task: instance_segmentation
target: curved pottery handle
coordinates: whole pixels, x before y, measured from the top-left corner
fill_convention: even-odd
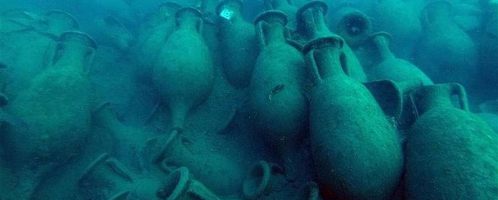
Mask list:
[[[132,173],[127,170],[125,166],[117,160],[111,157],[107,153],[103,153],[87,167],[83,173],[80,177],[78,181],[78,185],[86,190],[85,192],[92,193],[96,192],[106,196],[109,195],[107,199],[121,199],[117,197],[127,197],[136,181],[135,180]],[[100,187],[95,188],[95,185],[99,185]]]
[[[459,105],[462,110],[469,111],[469,106],[467,94],[465,89],[461,84],[457,83],[449,83],[448,85],[450,92],[451,95],[455,95],[458,97]]]
[[[275,175],[279,174],[283,174],[283,168],[275,164],[264,161],[260,161],[252,166],[247,176],[247,180],[244,181],[242,191],[243,189],[243,194],[246,199],[260,199],[260,197],[271,192],[274,181],[273,179]]]
[[[288,22],[287,15],[284,13],[280,11],[276,10],[271,10],[263,13],[257,16],[255,22],[254,22],[256,26],[256,33],[259,45],[262,47],[266,46],[268,44],[267,33],[272,23],[280,23],[285,29],[285,26]],[[288,38],[290,34],[287,28],[284,33],[283,33],[286,38]]]
[[[466,92],[463,86],[457,83],[447,83],[445,84],[438,84],[429,86],[425,86],[421,88],[414,91],[410,96],[410,100],[414,111],[417,118],[423,113],[430,109],[432,106],[436,106],[441,103],[445,104],[447,106],[454,106],[451,98],[452,96],[456,95],[458,99],[459,108],[465,111],[469,111],[468,101]]]
[[[63,33],[62,33],[57,42],[54,53],[50,62],[48,66],[53,66],[60,60],[64,53],[65,47],[65,42],[73,42],[80,43],[85,48],[83,54],[82,62],[85,67],[88,67],[84,71],[88,72],[92,62],[93,62],[94,57],[97,46],[97,44],[93,38],[87,34],[82,32],[76,31],[68,31]]]
[[[335,65],[339,65],[343,73],[349,76],[349,69],[347,65],[343,65],[340,60],[344,58],[340,49],[341,50],[345,42],[339,37],[335,36],[331,36],[329,37],[325,37],[313,40],[307,43],[303,48],[303,52],[305,55],[307,64],[310,69],[311,78],[315,84],[320,83],[327,77],[332,75],[336,69],[334,69]],[[333,50],[341,53],[341,54],[334,55],[330,52],[326,52],[326,50],[331,50],[333,49],[337,50]],[[322,59],[317,59],[317,53],[325,54],[329,54],[322,56]],[[333,59],[337,59],[338,62],[334,63]]]
[[[162,199],[168,199],[174,200],[178,199],[205,200],[220,200],[220,198],[200,182],[192,178],[192,177],[187,167],[179,167],[170,173],[164,182],[164,185],[158,191],[156,195]]]
[[[260,21],[262,22],[258,22],[256,26],[256,31],[258,43],[260,47],[261,48],[267,45],[265,37],[265,30],[268,25],[266,22]]]

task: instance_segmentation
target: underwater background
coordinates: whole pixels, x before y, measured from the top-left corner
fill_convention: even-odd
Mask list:
[[[492,0],[118,0],[0,0],[0,200],[48,199],[111,200],[139,199],[196,200],[404,200],[451,200],[455,199],[498,200],[498,1]]]

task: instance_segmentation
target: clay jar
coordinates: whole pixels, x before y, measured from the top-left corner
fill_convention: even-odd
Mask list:
[[[285,25],[287,21],[284,13],[279,11],[267,11],[256,18],[256,30],[260,45],[261,51],[257,59],[251,82],[249,89],[249,100],[255,126],[263,135],[266,141],[282,156],[295,147],[293,143],[304,129],[307,119],[307,111],[308,113],[307,101],[304,95],[303,87],[305,78],[305,68],[303,56],[295,47],[286,42],[287,37]]]
[[[175,21],[170,19],[174,19],[174,15],[178,9],[182,8],[182,6],[178,4],[171,1],[168,1],[163,3],[159,4],[155,11],[150,14],[145,21],[140,27],[139,31],[139,35],[146,35],[146,33],[167,21],[173,22]],[[173,24],[170,29],[174,29],[174,22]]]
[[[406,141],[406,149],[405,196],[407,200],[434,199],[494,199],[498,194],[498,183],[494,180],[498,180],[498,150],[494,147],[498,146],[498,135],[482,120],[468,111],[468,105],[465,91],[461,85],[454,83],[422,87],[411,94],[418,116],[416,121],[409,131]],[[453,105],[452,96],[457,96],[458,106]]]
[[[112,139],[112,145],[113,155],[127,166],[134,171],[140,172],[151,168],[151,163],[144,161],[143,150],[148,139],[153,136],[153,134],[143,129],[125,125],[118,118],[116,113],[111,108],[110,103],[104,103],[98,107],[96,111],[94,111],[92,116],[93,120],[93,125],[95,125],[102,128],[109,133]]]
[[[25,126],[19,127],[11,127],[2,140],[5,147],[11,151],[9,160],[12,167],[19,170],[19,176],[31,174],[22,181],[35,182],[38,176],[42,176],[80,154],[90,132],[90,98],[91,94],[90,85],[85,69],[90,65],[96,46],[95,42],[86,34],[79,32],[64,32],[59,39],[56,50],[50,64],[45,71],[33,78],[31,86],[20,93],[18,97],[8,107],[8,112],[24,120]]]
[[[311,91],[310,112],[310,129],[311,151],[318,178],[318,182],[325,199],[388,199],[394,191],[398,183],[401,173],[403,161],[401,147],[394,128],[387,120],[382,110],[370,92],[360,83],[347,75],[349,71],[346,65],[342,65],[340,59],[343,40],[335,36],[331,36],[314,40],[306,44],[303,51],[306,55],[307,68],[309,66],[315,84]]]
[[[298,9],[293,2],[293,0],[266,0],[264,1],[265,7],[269,10],[278,10],[284,12],[287,16],[288,18],[288,22],[287,26],[293,31],[295,31],[297,27],[296,18],[296,13]]]
[[[181,7],[180,5],[170,2],[166,2],[168,3],[161,4],[156,12],[147,23],[145,27],[141,27],[137,41],[137,45],[135,49],[136,58],[139,64],[144,67],[146,72],[150,73],[151,67],[158,59],[161,50],[172,32],[175,31],[175,14]]]
[[[337,35],[331,32],[328,28],[325,21],[324,15],[326,15],[328,8],[327,4],[321,1],[311,1],[299,9],[297,13],[297,30],[301,37],[301,42],[304,43],[320,37],[337,36]],[[360,62],[349,45],[345,44],[341,50],[343,54],[342,58],[350,71],[350,76],[362,82],[367,80],[364,72]]]
[[[220,200],[220,198],[212,192],[205,186],[200,182],[194,179],[193,178],[188,169],[184,167],[180,167],[169,174],[166,179],[165,184],[158,193],[158,197],[162,199],[173,200]]]
[[[416,64],[436,82],[458,82],[464,84],[471,82],[476,71],[477,51],[474,43],[470,37],[452,20],[451,5],[445,1],[437,1],[429,4],[425,7],[422,16],[424,28],[424,34],[417,46],[416,57]]]
[[[369,18],[366,14],[355,8],[344,5],[336,9],[331,18],[333,21],[331,22],[332,30],[342,37],[345,41],[351,48],[355,49],[362,45],[367,39],[372,30],[372,24]]]
[[[202,103],[209,95],[212,89],[214,78],[214,71],[209,51],[200,33],[202,32],[202,16],[198,10],[191,8],[182,8],[176,14],[176,29],[170,36],[164,45],[159,54],[157,62],[153,67],[153,81],[159,92],[160,96],[169,109],[171,116],[173,130],[174,129],[180,130],[184,128],[184,123],[188,113],[191,109]]]
[[[373,65],[367,71],[368,79],[372,81],[375,80],[392,80],[396,82],[413,81],[421,81],[425,85],[429,85],[433,84],[432,80],[423,72],[411,63],[403,59],[397,58],[391,51],[389,47],[391,39],[391,35],[385,32],[378,32],[370,35],[370,41],[375,49],[378,56],[377,61],[379,62]]]
[[[243,3],[239,0],[225,0],[220,3],[217,8],[217,13],[220,17],[219,22],[219,34],[218,32],[221,47],[220,50],[222,54],[223,70],[226,77],[230,84],[238,88],[244,88],[248,86],[258,52],[255,33],[253,25],[245,21],[241,13]]]
[[[153,162],[157,163],[162,170],[168,173],[179,167],[187,167],[196,178],[204,183],[211,189],[218,194],[223,195],[230,195],[235,194],[240,190],[240,186],[242,183],[242,176],[241,167],[234,161],[229,159],[221,154],[207,151],[198,152],[193,150],[193,144],[191,141],[177,133],[173,132],[174,133],[166,137],[162,136],[157,138],[155,145],[160,147],[160,151],[154,153],[158,155],[153,157]]]
[[[0,48],[0,61],[10,67],[5,70],[9,73],[10,78],[9,83],[5,89],[5,93],[11,98],[16,98],[19,92],[26,89],[30,84],[34,76],[40,74],[53,56],[52,56],[57,38],[55,35],[41,33],[39,25],[42,18],[35,14],[20,10],[12,10],[2,13],[1,19],[7,23],[1,23],[0,32],[5,33],[1,35],[2,41]]]
[[[124,165],[117,160],[104,153],[100,156],[87,167],[78,181],[79,191],[84,198],[91,199],[108,199],[112,200],[127,199],[160,199],[183,200],[198,200],[203,199],[208,200],[218,200],[219,198],[201,183],[192,178],[187,168],[181,167],[173,171],[166,178],[143,176],[129,172]]]

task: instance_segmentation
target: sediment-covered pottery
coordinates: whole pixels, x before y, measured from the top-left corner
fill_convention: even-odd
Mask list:
[[[343,45],[343,40],[335,36],[331,36],[310,41],[303,49],[306,56],[307,67],[311,70],[315,84],[311,92],[310,113],[310,123],[311,151],[318,178],[317,181],[325,198],[344,199],[388,199],[393,193],[398,183],[401,173],[403,162],[401,147],[396,134],[394,126],[388,122],[382,110],[370,92],[359,82],[348,76],[349,69],[341,61],[341,49]]]
[[[255,31],[253,25],[245,21],[241,13],[243,4],[241,0],[224,0],[217,6],[217,13],[220,17],[219,22],[219,30],[220,50],[222,55],[223,71],[228,81],[234,86],[240,88],[248,87],[250,81],[256,58],[258,54]]]
[[[397,82],[412,81],[421,81],[424,85],[428,85],[433,84],[432,80],[423,72],[416,66],[408,61],[403,59],[397,58],[394,54],[390,49],[391,39],[391,34],[384,32],[378,32],[370,35],[370,41],[373,45],[378,55],[377,63],[370,67],[366,70],[369,81],[380,80],[392,80]]]
[[[198,10],[191,8],[183,8],[176,12],[176,30],[172,33],[164,44],[159,54],[158,60],[153,67],[153,81],[159,92],[161,98],[169,110],[171,119],[171,128],[179,130],[183,129],[186,117],[191,109],[197,106],[207,99],[212,89],[214,78],[214,70],[209,49],[206,45],[201,35],[202,31],[202,16]]]
[[[321,37],[333,36],[337,36],[336,34],[331,32],[326,24],[324,15],[326,15],[328,10],[327,4],[322,1],[311,1],[300,8],[297,13],[297,30],[299,34],[302,38],[300,40],[303,44],[314,39]],[[350,70],[350,76],[360,81],[366,81],[366,76],[363,70],[363,68],[360,62],[351,48],[348,44],[344,44],[344,46],[341,50],[343,53],[342,57],[343,62],[347,65]]]
[[[406,140],[406,170],[404,180],[405,188],[405,199],[411,200],[432,199],[492,199],[498,196],[498,171],[498,135],[481,119],[468,111],[468,105],[465,91],[460,84],[450,83],[423,87],[412,92],[412,98],[418,114],[418,118],[409,131]],[[452,101],[454,95],[457,99],[456,106]]]
[[[23,120],[24,126],[11,126],[7,132],[1,137],[4,147],[10,149],[8,160],[11,166],[16,169],[18,174],[26,183],[36,184],[38,178],[43,176],[77,156],[82,150],[90,133],[91,111],[91,94],[90,85],[85,69],[90,65],[96,46],[95,42],[86,34],[79,32],[65,32],[60,36],[56,50],[50,64],[43,72],[34,78],[30,87],[23,91],[18,96],[7,109],[9,113]],[[24,193],[29,196],[29,191]]]
[[[459,27],[452,19],[452,8],[451,4],[445,1],[436,1],[427,5],[424,9],[422,16],[423,28],[424,33],[417,46],[416,45],[415,63],[430,77],[436,82],[456,82],[468,85],[471,81],[475,79],[477,59],[477,51],[476,46],[470,36]]]

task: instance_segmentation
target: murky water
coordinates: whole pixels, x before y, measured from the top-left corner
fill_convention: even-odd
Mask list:
[[[494,199],[498,196],[498,2],[492,0],[474,1],[384,0],[380,1],[236,0],[178,0],[174,1],[94,0],[0,0],[0,200],[37,199],[166,199],[170,200],[259,199],[294,200],[341,199],[409,200],[428,199]]]

